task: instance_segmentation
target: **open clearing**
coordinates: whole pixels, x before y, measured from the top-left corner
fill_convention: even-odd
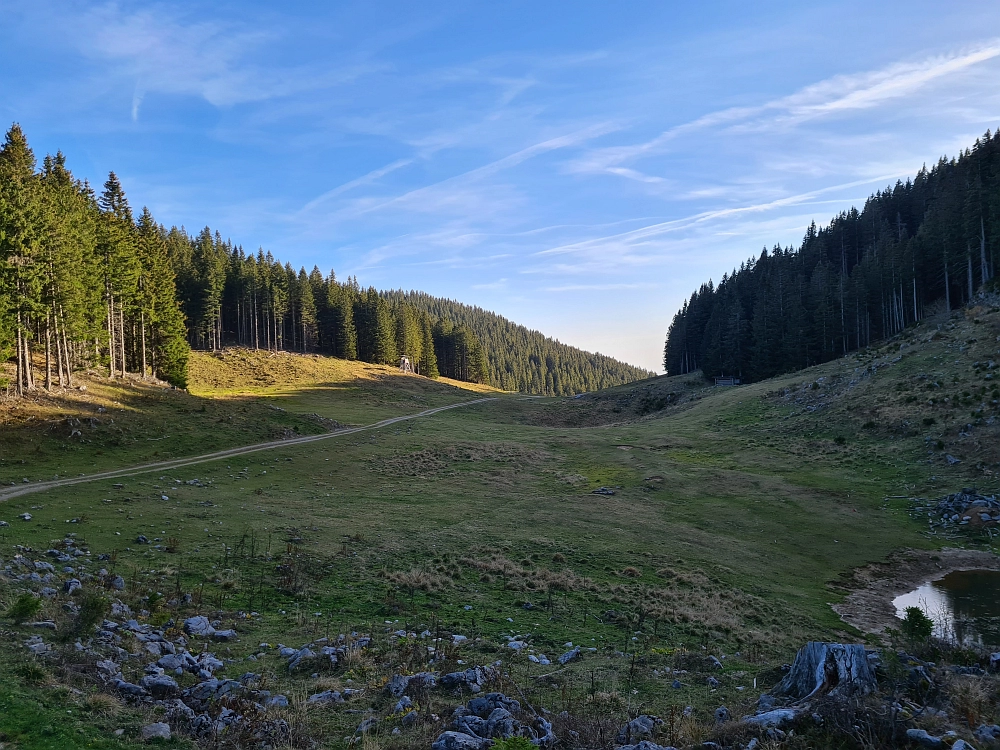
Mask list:
[[[0,503],[0,555],[7,559],[18,544],[42,552],[70,532],[95,555],[106,552],[128,585],[122,596],[152,621],[201,614],[223,618],[241,637],[219,649],[232,662],[227,673],[266,672],[274,689],[298,695],[353,680],[376,696],[385,673],[371,665],[319,676],[291,675],[274,652],[246,663],[263,642],[300,645],[328,633],[429,630],[466,635],[471,646],[448,657],[480,665],[502,657],[530,699],[553,710],[586,696],[609,695],[609,712],[641,709],[664,717],[691,705],[702,715],[721,704],[745,713],[781,664],[808,638],[863,638],[829,606],[848,595],[854,569],[888,559],[897,550],[971,545],[990,552],[986,537],[935,535],[908,513],[910,496],[937,497],[968,485],[994,491],[1000,454],[992,360],[997,359],[1000,313],[979,309],[919,325],[889,344],[817,368],[748,386],[717,390],[694,378],[660,378],[574,399],[534,398],[491,392],[488,401],[329,440],[293,442],[268,450],[128,477],[49,489]],[[32,482],[199,454],[287,436],[321,435],[338,426],[364,424],[473,400],[466,389],[354,363],[231,351],[194,357],[191,394],[88,378],[88,390],[22,405],[6,415],[0,481]],[[52,674],[8,697],[0,727],[26,747],[45,747],[22,728],[44,716],[64,745],[117,746],[99,730],[143,720],[128,713],[102,723],[78,711],[79,696],[56,693]],[[718,687],[660,671],[686,654],[725,655]],[[511,635],[553,659],[568,641],[594,650],[566,669],[534,664],[505,646]],[[325,741],[335,746],[361,719],[338,709],[322,719]],[[387,746],[421,744],[433,731],[428,728],[382,738]],[[9,681],[28,657],[18,655],[0,667],[0,680]],[[5,652],[20,655],[23,633],[5,630]],[[66,419],[98,418],[73,439]],[[6,609],[14,590],[2,583],[0,608]],[[59,599],[42,614],[59,617]],[[169,605],[187,592],[191,603]],[[241,610],[258,616],[232,620]]]

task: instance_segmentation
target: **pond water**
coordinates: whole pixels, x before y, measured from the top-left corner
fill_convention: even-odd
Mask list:
[[[965,645],[995,646],[1000,645],[1000,571],[981,570],[953,571],[940,579],[924,583],[916,589],[893,599],[897,617],[902,618],[907,607],[915,606],[921,608],[935,623],[934,636]]]

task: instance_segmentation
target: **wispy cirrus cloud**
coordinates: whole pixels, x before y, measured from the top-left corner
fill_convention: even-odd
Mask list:
[[[389,174],[412,164],[415,159],[408,158],[397,160],[384,166],[371,171],[366,174],[345,183],[322,194],[309,202],[301,208],[300,214],[308,212],[341,195],[359,187],[372,184]]]
[[[306,65],[275,65],[268,59],[271,45],[281,41],[286,32],[279,26],[263,29],[231,20],[193,20],[178,8],[162,4],[133,9],[118,3],[106,3],[77,10],[63,9],[51,17],[50,26],[88,59],[102,64],[106,75],[135,82],[131,111],[132,120],[138,119],[143,99],[151,93],[196,96],[214,106],[223,107],[293,95],[351,82],[366,74],[383,68],[378,64],[362,63],[322,68]]]
[[[505,196],[503,190],[495,184],[476,189],[490,178],[547,153],[577,146],[616,130],[621,126],[611,122],[602,122],[581,128],[569,133],[545,139],[496,160],[437,182],[410,190],[389,198],[361,198],[333,213],[328,219],[334,222],[379,212],[398,210],[420,213],[455,212],[483,217],[492,215],[493,209],[505,201],[515,201],[516,197],[508,191]]]
[[[794,93],[754,106],[734,107],[712,112],[664,131],[652,139],[636,144],[597,149],[570,164],[573,171],[611,174],[643,182],[656,182],[661,179],[621,165],[662,152],[672,141],[698,131],[723,127],[759,128],[764,127],[789,127],[812,119],[872,108],[910,95],[937,80],[965,72],[980,64],[1000,57],[1000,40],[992,40],[955,53],[931,56],[923,60],[897,62],[877,70],[835,76],[807,86]]]

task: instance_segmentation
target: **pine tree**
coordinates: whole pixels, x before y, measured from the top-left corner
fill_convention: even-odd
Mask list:
[[[148,209],[144,208],[137,227],[143,270],[141,285],[143,302],[139,324],[142,335],[142,372],[144,376],[148,365],[156,376],[178,387],[186,387],[189,352],[183,315],[177,296],[175,277],[169,259],[167,236],[162,227],[158,226]],[[150,334],[148,363],[146,332],[148,328]]]
[[[108,368],[111,377],[124,376],[126,372],[126,337],[125,316],[136,305],[140,268],[136,246],[132,214],[123,189],[115,173],[111,172],[98,201],[101,210],[97,226],[97,249],[101,262],[106,310],[106,325],[105,332],[108,351]]]
[[[12,329],[16,359],[16,391],[20,394],[35,387],[32,369],[32,320],[45,312],[42,296],[44,267],[38,262],[45,222],[38,178],[35,172],[35,158],[20,127],[16,123],[10,129],[0,150],[0,273],[6,291],[3,295],[6,308],[3,312],[8,316],[8,329]]]

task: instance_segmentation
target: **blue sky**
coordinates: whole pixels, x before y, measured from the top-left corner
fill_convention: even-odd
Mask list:
[[[118,173],[134,206],[148,205],[160,223],[215,228],[250,250],[262,246],[280,258],[386,288],[412,288],[482,306],[570,343],[659,371],[664,335],[672,315],[694,288],[773,244],[798,244],[810,219],[820,222],[944,154],[952,155],[1000,121],[1000,2],[603,2],[84,3],[0,2],[0,122],[20,121],[38,155],[63,149],[75,174],[100,185],[111,168]]]

